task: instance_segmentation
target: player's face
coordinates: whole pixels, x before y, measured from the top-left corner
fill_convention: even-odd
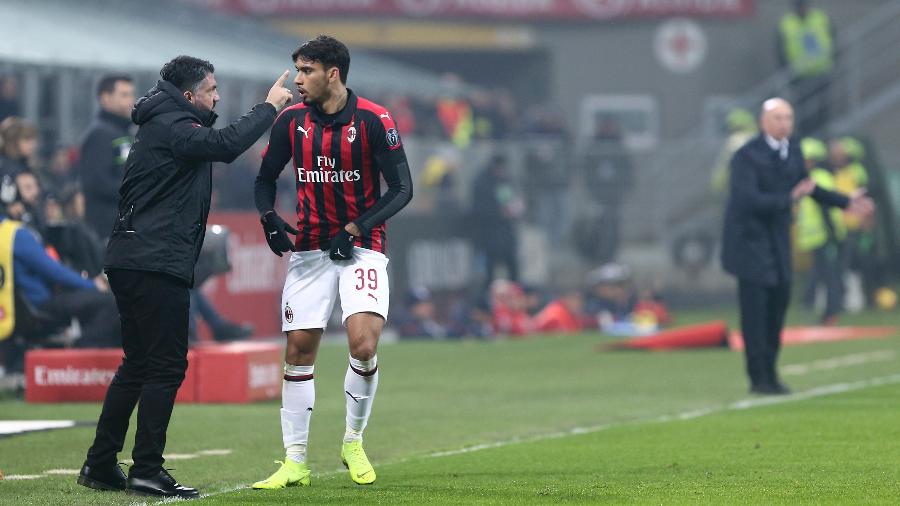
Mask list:
[[[334,78],[333,74],[338,72],[337,68],[332,68],[327,71],[323,67],[322,63],[304,59],[301,57],[295,61],[295,66],[298,72],[294,80],[294,83],[304,103],[308,105],[315,104],[320,104],[326,101],[331,95],[329,87],[329,82]]]
[[[762,129],[765,133],[778,140],[790,137],[793,131],[794,125],[794,115],[792,107],[785,102],[781,102],[764,111],[761,120]]]
[[[133,83],[125,81],[116,81],[114,84],[114,89],[109,93],[100,94],[100,104],[105,110],[122,117],[128,118],[135,101],[135,95]]]
[[[191,91],[185,92],[185,98],[201,111],[213,111],[220,98],[217,91],[217,83],[213,74],[209,73],[206,77],[196,88],[196,93]]]

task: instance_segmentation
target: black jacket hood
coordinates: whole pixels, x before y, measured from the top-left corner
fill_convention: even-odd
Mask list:
[[[189,102],[175,85],[165,80],[160,80],[155,87],[137,101],[132,111],[131,117],[135,124],[141,125],[162,114],[181,112],[192,117],[204,126],[212,127],[218,115],[213,111],[202,112]]]

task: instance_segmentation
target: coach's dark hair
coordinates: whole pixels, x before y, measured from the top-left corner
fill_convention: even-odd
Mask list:
[[[196,92],[198,84],[204,80],[207,75],[214,72],[214,66],[208,61],[186,55],[182,55],[173,59],[164,65],[160,71],[160,75],[162,79],[173,84],[183,92],[188,91]]]
[[[133,83],[133,78],[124,74],[106,74],[100,78],[97,85],[96,92],[97,97],[103,94],[112,93],[115,89],[115,84],[120,81],[129,83]]]
[[[340,74],[340,79],[343,84],[346,84],[349,71],[350,61],[350,57],[349,50],[346,45],[333,37],[326,35],[320,35],[315,38],[303,44],[292,53],[292,60],[295,61],[300,57],[306,60],[321,63],[326,70],[332,67],[337,67]]]

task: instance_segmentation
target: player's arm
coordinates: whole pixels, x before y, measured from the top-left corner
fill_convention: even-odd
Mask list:
[[[293,244],[286,232],[291,232],[296,235],[297,231],[284,222],[274,211],[276,196],[277,180],[285,165],[292,158],[290,138],[292,113],[284,112],[277,118],[270,134],[269,143],[263,155],[261,165],[254,184],[254,201],[261,218],[266,240],[271,250],[279,256],[284,252],[293,250]]]
[[[187,116],[173,125],[171,148],[178,158],[193,160],[214,161],[230,163],[251,146],[271,126],[276,114],[276,107],[269,103],[262,103],[256,105],[247,113],[226,128],[218,129],[203,127]]]
[[[406,155],[392,120],[388,120],[387,125],[376,123],[370,136],[372,153],[388,187],[387,191],[377,200],[375,204],[353,222],[359,230],[360,234],[364,236],[369,234],[372,228],[382,224],[397,213],[411,201],[413,194],[412,180]]]
[[[277,113],[291,101],[292,93],[283,86],[290,73],[286,70],[276,81],[270,90],[264,103],[257,104],[247,113],[226,128],[220,129],[205,128],[187,117],[175,122],[173,126],[171,146],[176,156],[190,160],[217,161],[230,163],[251,146],[272,125]]]
[[[384,195],[369,209],[354,221],[362,235],[368,235],[373,228],[385,222],[397,213],[412,200],[412,180],[405,152],[402,148],[376,158],[388,188]]]
[[[276,196],[276,181],[287,163],[291,159],[290,126],[293,116],[290,111],[286,111],[279,115],[271,129],[268,145],[263,153],[260,168],[254,184],[254,198],[255,204],[261,216],[274,208]]]

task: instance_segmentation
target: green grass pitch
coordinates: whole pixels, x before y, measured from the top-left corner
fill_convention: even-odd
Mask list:
[[[282,455],[277,401],[248,405],[177,405],[170,428],[166,453],[196,458],[168,460],[176,478],[209,494],[201,504],[622,504],[900,504],[900,337],[787,347],[780,359],[785,380],[798,394],[773,402],[747,394],[741,355],[724,349],[659,353],[592,351],[600,335],[573,337],[545,337],[516,342],[407,342],[380,347],[381,385],[364,443],[378,473],[378,482],[366,487],[354,485],[340,465],[339,451],[344,419],[343,377],[346,365],[346,346],[325,345],[316,368],[317,402],[312,421],[309,454],[313,486],[272,492],[247,490],[247,485],[272,473]],[[0,469],[6,476],[41,475],[38,479],[0,481],[0,504],[94,505],[143,503],[120,493],[98,493],[79,486],[66,470],[78,470],[93,434],[91,426],[0,438]],[[64,419],[95,421],[99,404],[31,405],[12,400],[0,401],[0,419]],[[899,325],[900,316],[890,313],[871,313],[845,319],[845,323]],[[681,320],[699,320],[711,315],[697,313]],[[119,459],[129,458],[129,446]]]

